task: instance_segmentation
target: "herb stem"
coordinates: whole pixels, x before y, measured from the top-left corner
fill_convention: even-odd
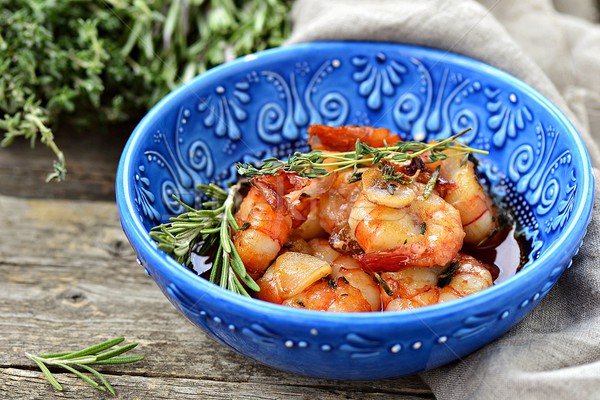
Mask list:
[[[330,153],[319,150],[312,151],[308,153],[293,153],[286,162],[275,158],[268,159],[258,168],[250,164],[237,163],[236,167],[240,175],[250,177],[262,175],[272,175],[281,170],[295,172],[302,176],[311,178],[327,176],[351,168],[355,168],[354,175],[357,175],[357,167],[362,166],[374,165],[384,160],[398,162],[405,162],[428,153],[431,162],[447,158],[471,153],[488,154],[485,150],[472,148],[457,141],[459,137],[472,129],[468,128],[448,138],[435,143],[426,143],[415,141],[399,142],[393,146],[377,147],[371,147],[357,140],[355,151],[337,152]],[[451,147],[456,151],[449,154],[442,152]],[[324,162],[328,159],[338,160],[331,162]]]

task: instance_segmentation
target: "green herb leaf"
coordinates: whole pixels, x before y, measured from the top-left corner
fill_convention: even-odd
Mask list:
[[[81,365],[81,369],[82,368],[91,373],[99,379],[102,384],[112,395],[116,395],[116,392],[112,386],[104,376],[96,370],[86,365]]]
[[[431,176],[426,185],[423,195],[425,199],[428,199],[431,195],[437,183],[438,177],[439,179],[440,170],[440,166],[438,166],[434,171]]]
[[[395,294],[387,284],[385,280],[377,273],[375,271],[374,275],[377,280],[381,285],[385,292],[388,296],[392,296]]]
[[[46,378],[52,385],[56,389],[60,391],[64,390],[63,389],[62,385],[58,382],[40,358],[37,357],[30,354],[26,353],[28,357],[34,361],[38,366],[41,370]]]
[[[56,358],[56,360],[68,360],[92,354],[98,353],[112,347],[124,341],[124,337],[118,337],[92,346],[79,351],[73,352],[68,353]]]
[[[461,264],[460,263],[455,261],[451,261],[446,267],[446,268],[438,277],[438,281],[437,286],[441,288],[447,286],[450,282],[453,276],[458,270],[459,269]]]

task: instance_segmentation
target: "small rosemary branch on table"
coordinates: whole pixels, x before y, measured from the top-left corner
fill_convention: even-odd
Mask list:
[[[240,229],[233,215],[235,211],[235,198],[242,186],[241,181],[226,190],[214,184],[201,185],[197,188],[212,200],[204,202],[201,209],[197,210],[181,202],[179,203],[188,211],[170,219],[169,223],[163,224],[153,228],[150,232],[150,236],[158,243],[158,248],[171,255],[177,261],[188,266],[191,264],[191,256],[193,251],[200,256],[208,256],[213,260],[209,280],[234,292],[249,296],[246,287],[254,291],[259,291],[258,285],[247,273],[244,265],[232,242],[232,233]]]
[[[472,148],[461,143],[457,139],[472,129],[468,128],[442,141],[431,143],[427,143],[416,141],[399,142],[391,146],[376,148],[367,145],[357,140],[355,150],[346,152],[326,152],[315,150],[308,153],[296,152],[286,160],[282,160],[275,158],[269,158],[264,160],[262,165],[258,167],[248,163],[236,163],[236,167],[239,174],[250,178],[255,176],[268,175],[274,175],[282,170],[296,173],[301,176],[310,178],[323,177],[351,168],[355,170],[350,180],[360,180],[359,166],[377,165],[383,161],[405,162],[427,153],[430,162],[440,161],[449,157],[467,156],[472,153],[487,154],[487,151]],[[450,155],[443,152],[450,148],[454,150]]]
[[[38,365],[46,378],[56,390],[62,391],[63,387],[56,379],[47,367],[54,366],[60,367],[74,374],[95,388],[101,391],[108,391],[115,396],[115,391],[106,378],[99,372],[90,366],[95,365],[104,365],[121,364],[137,362],[143,360],[144,356],[139,355],[121,356],[126,352],[136,347],[138,343],[134,343],[114,348],[113,347],[124,341],[124,338],[119,337],[92,346],[81,350],[69,352],[70,351],[48,354],[34,355],[27,353],[25,354]],[[79,370],[88,372],[98,379],[99,383]]]

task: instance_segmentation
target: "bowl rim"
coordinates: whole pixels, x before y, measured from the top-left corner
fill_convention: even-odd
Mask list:
[[[116,201],[123,229],[139,256],[149,264],[167,273],[175,283],[194,286],[194,290],[203,291],[237,306],[242,310],[288,318],[292,321],[295,316],[315,322],[329,323],[336,321],[348,324],[403,322],[410,323],[416,320],[424,321],[430,318],[439,318],[439,314],[452,314],[503,298],[514,288],[522,288],[538,282],[540,267],[547,263],[554,265],[565,263],[581,244],[591,217],[591,212],[594,200],[594,179],[591,161],[583,140],[569,119],[549,100],[535,89],[511,74],[478,60],[462,55],[434,48],[391,42],[351,41],[321,41],[296,44],[270,49],[244,56],[216,67],[199,75],[172,91],[157,103],[140,121],[130,136],[122,152],[116,175]],[[582,155],[583,168],[581,186],[583,201],[575,206],[563,234],[564,240],[551,242],[548,250],[537,259],[530,266],[496,285],[458,300],[410,310],[387,312],[357,313],[329,313],[288,307],[238,295],[206,280],[178,263],[165,253],[159,250],[136,215],[135,206],[131,200],[133,188],[129,185],[129,177],[135,167],[132,162],[146,127],[165,106],[176,99],[194,95],[193,88],[205,81],[218,80],[220,75],[229,74],[245,68],[246,63],[267,57],[277,58],[294,52],[357,45],[376,45],[391,46],[419,53],[423,52],[437,60],[436,64],[448,60],[455,65],[477,69],[493,75],[525,92],[549,111],[555,118],[563,123],[577,146],[571,151]]]

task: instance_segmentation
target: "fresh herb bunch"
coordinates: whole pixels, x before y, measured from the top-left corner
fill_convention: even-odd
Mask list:
[[[243,182],[239,182],[226,190],[214,184],[206,185],[199,185],[198,189],[206,196],[213,199],[202,203],[202,210],[197,210],[181,202],[179,203],[188,210],[181,215],[171,218],[169,223],[157,226],[150,231],[150,235],[158,244],[158,248],[171,255],[178,262],[190,267],[193,251],[199,256],[210,257],[212,264],[209,280],[214,283],[237,293],[249,296],[245,286],[254,291],[260,290],[257,284],[247,273],[244,265],[232,242],[232,233],[245,227],[239,227],[234,218],[236,196],[241,188]]]
[[[351,168],[354,170],[349,180],[354,181],[361,179],[360,166],[377,165],[385,161],[404,162],[417,158],[426,153],[430,161],[435,162],[451,157],[466,157],[474,153],[487,154],[487,151],[472,148],[461,143],[457,139],[472,129],[468,128],[442,141],[430,143],[415,141],[400,142],[390,146],[375,148],[367,145],[357,140],[354,151],[342,152],[324,152],[316,149],[308,153],[296,152],[286,160],[271,158],[265,159],[261,165],[257,167],[249,163],[236,163],[236,167],[239,174],[249,178],[262,175],[274,175],[283,170],[296,173],[301,176],[310,178],[323,177]],[[454,150],[450,155],[444,151],[450,148]]]
[[[109,365],[131,363],[143,360],[144,356],[139,355],[127,356],[121,356],[126,352],[136,347],[138,343],[134,343],[114,348],[113,347],[124,341],[124,338],[120,337],[91,346],[82,350],[68,352],[70,351],[49,354],[33,355],[26,352],[27,356],[37,364],[47,379],[53,386],[57,390],[62,391],[63,387],[56,379],[50,371],[47,366],[55,366],[60,367],[74,374],[95,388],[101,391],[108,391],[115,396],[116,392],[104,376],[90,365]],[[90,373],[100,381],[99,383],[79,370],[83,370]]]
[[[43,0],[0,0],[0,132],[4,137],[0,144],[5,147],[21,136],[33,144],[38,140],[52,149],[56,156],[53,173],[47,179],[63,180],[66,172],[65,159],[55,141],[53,131],[59,119],[72,123],[90,125],[138,118],[168,92],[205,70],[241,55],[280,45],[289,34],[290,26],[287,17],[292,0],[152,0],[146,1],[124,0],[62,0],[50,2]]]

